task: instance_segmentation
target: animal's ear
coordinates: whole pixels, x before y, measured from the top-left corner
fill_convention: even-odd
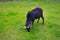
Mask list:
[[[25,29],[26,29],[26,26],[22,27]]]

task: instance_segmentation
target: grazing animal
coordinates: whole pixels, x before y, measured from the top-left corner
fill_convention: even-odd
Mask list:
[[[30,32],[30,30],[31,24],[33,27],[34,20],[37,19],[38,19],[37,22],[38,23],[41,16],[42,20],[42,24],[44,24],[43,10],[40,8],[38,7],[36,8],[31,11],[29,11],[26,17],[27,18],[26,21],[26,25],[25,26],[28,32]]]

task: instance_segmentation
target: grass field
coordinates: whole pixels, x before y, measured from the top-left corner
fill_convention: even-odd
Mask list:
[[[60,40],[60,3],[52,2],[40,2],[34,1],[36,2],[32,1],[28,2],[30,1],[23,1],[21,2],[0,2],[0,40]],[[26,15],[28,11],[30,11],[36,7],[38,5],[43,9],[44,17],[45,21],[44,19],[45,23],[45,24],[46,25],[42,26],[42,18],[37,25],[36,21],[35,20],[34,25],[32,29],[31,27],[31,32],[27,32],[27,30],[23,29],[24,24],[25,26],[26,19]]]

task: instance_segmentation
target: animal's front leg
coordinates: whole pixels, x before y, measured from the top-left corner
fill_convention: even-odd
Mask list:
[[[34,19],[32,22],[32,29],[33,27]]]
[[[40,18],[38,18],[37,23],[39,22]]]
[[[42,23],[44,26],[44,17],[42,15],[41,19],[42,17]]]

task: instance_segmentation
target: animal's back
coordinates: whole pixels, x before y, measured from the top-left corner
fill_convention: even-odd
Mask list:
[[[36,8],[31,11],[29,13],[28,11],[27,18],[33,20],[41,17],[39,16],[42,16],[42,9],[40,8]]]
[[[35,19],[40,18],[41,15],[42,17],[42,9],[41,8],[37,8],[33,10],[32,9],[32,13],[35,15]]]
[[[42,13],[42,9],[40,8],[36,8],[32,10],[32,13],[35,14],[40,13],[41,14]]]

